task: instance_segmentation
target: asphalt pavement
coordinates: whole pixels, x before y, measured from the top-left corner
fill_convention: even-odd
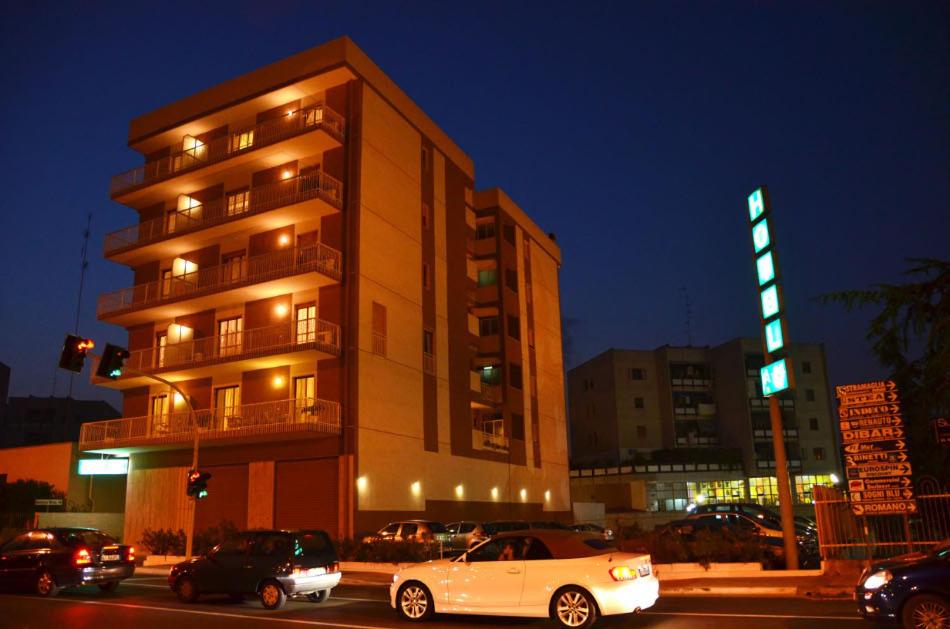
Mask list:
[[[123,627],[138,629],[208,629],[212,627],[256,627],[276,629],[298,627],[340,627],[352,629],[375,629],[420,626],[400,621],[388,604],[388,589],[377,585],[342,585],[334,589],[329,600],[320,604],[291,600],[279,611],[265,611],[255,599],[235,603],[224,597],[208,596],[191,605],[179,603],[169,589],[164,577],[140,576],[123,582],[115,593],[106,594],[93,587],[62,591],[56,598],[42,599],[31,595],[8,592],[0,593],[0,627],[15,629],[75,628],[116,629]],[[598,622],[597,627],[683,629],[690,628],[733,629],[740,623],[743,629],[788,627],[797,628],[839,628],[870,629],[878,626],[862,620],[857,614],[853,602],[844,600],[814,600],[795,598],[662,596],[654,607],[638,616],[607,617]],[[515,627],[524,629],[554,626],[549,621],[540,619],[518,619],[453,615],[437,617],[424,627]]]

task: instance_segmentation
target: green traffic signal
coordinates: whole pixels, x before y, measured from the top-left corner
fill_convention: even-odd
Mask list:
[[[96,371],[96,375],[103,378],[116,379],[122,376],[125,362],[129,358],[130,353],[127,349],[111,344],[106,344],[103,354]]]

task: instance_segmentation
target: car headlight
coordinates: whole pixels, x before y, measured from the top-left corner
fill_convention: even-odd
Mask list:
[[[893,577],[892,573],[886,570],[882,570],[872,574],[866,578],[863,584],[864,589],[869,590],[876,590],[880,588],[890,581]]]

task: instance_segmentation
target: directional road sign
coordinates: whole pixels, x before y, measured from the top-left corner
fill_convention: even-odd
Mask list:
[[[943,445],[950,446],[950,419],[946,418],[937,418],[932,421],[936,439],[938,444]]]

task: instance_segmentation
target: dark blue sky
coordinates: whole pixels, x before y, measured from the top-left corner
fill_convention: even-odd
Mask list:
[[[681,286],[690,294],[693,344],[702,345],[759,333],[744,198],[760,182],[771,187],[792,339],[826,342],[833,384],[881,375],[862,338],[869,314],[850,314],[811,300],[822,292],[899,279],[905,256],[947,256],[950,244],[950,4],[906,2],[491,3],[427,2],[96,3],[25,3],[6,1],[0,27],[2,90],[0,97],[0,184],[5,192],[0,215],[0,360],[14,367],[12,394],[49,395],[62,334],[73,327],[81,233],[89,210],[95,214],[81,331],[99,341],[125,342],[123,331],[94,321],[96,295],[131,284],[130,272],[101,258],[103,234],[135,222],[135,212],[108,201],[108,178],[141,162],[125,145],[128,121],[141,113],[345,33],[349,35],[474,159],[479,188],[501,186],[547,230],[556,232],[565,257],[561,275],[563,316],[574,320],[571,366],[611,346],[648,348],[686,342]],[[75,381],[78,396],[113,396],[90,386],[86,373]],[[59,373],[57,393],[65,393],[65,373]]]

